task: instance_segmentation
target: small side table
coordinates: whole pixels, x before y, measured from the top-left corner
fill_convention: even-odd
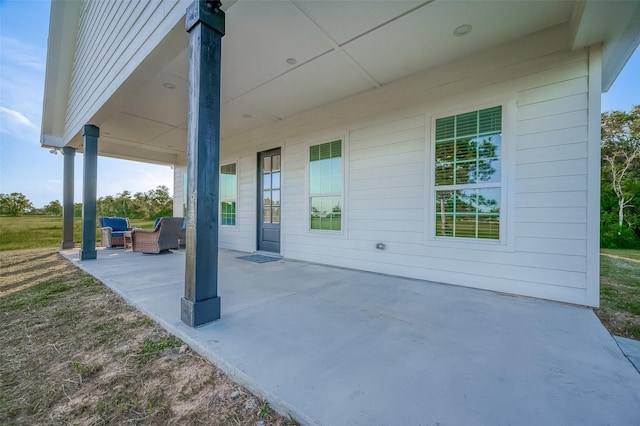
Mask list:
[[[132,231],[124,231],[124,242],[123,246],[125,251],[128,249],[134,250],[132,248]]]

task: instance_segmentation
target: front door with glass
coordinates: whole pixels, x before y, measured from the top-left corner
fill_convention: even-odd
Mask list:
[[[281,212],[281,153],[280,148],[262,152],[258,154],[258,200],[257,204],[258,208],[257,247],[258,251],[267,251],[276,253],[280,253],[280,234]]]

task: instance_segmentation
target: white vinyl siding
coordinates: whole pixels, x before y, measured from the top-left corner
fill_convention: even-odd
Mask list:
[[[588,50],[569,52],[553,43],[564,28],[555,28],[524,39],[350,98],[290,117],[278,123],[222,140],[222,162],[238,159],[238,208],[237,229],[221,229],[221,246],[250,252],[255,250],[256,222],[257,153],[281,145],[284,169],[282,183],[282,255],[287,258],[581,304],[591,304],[587,291],[597,291],[597,281],[587,281],[588,242],[598,233],[587,219],[587,201],[595,188],[589,186],[587,162],[591,160],[588,148]],[[433,163],[435,119],[497,105],[503,105],[503,149],[501,180],[501,218],[505,222],[503,239],[491,244],[479,239],[434,238],[434,176]],[[341,232],[309,232],[309,146],[336,139],[343,134],[344,181]],[[385,243],[386,250],[375,249],[378,242]]]
[[[145,58],[159,42],[181,19],[191,1],[179,0],[110,1],[84,0],[80,14],[78,35],[70,87],[70,92],[66,118],[64,139],[67,140],[75,135],[81,128],[114,93],[117,89]]]

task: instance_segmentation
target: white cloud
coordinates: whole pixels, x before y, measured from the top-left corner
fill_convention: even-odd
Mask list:
[[[0,106],[0,112],[3,116],[8,118],[12,122],[16,124],[28,127],[35,128],[36,126],[25,116],[19,112],[10,109],[2,106]],[[4,130],[4,125],[3,128]]]
[[[21,142],[35,145],[39,144],[43,94],[44,90],[44,77],[46,57],[46,52],[43,48],[2,35],[0,39],[1,46],[0,53],[0,82],[1,88],[0,92],[1,132]]]

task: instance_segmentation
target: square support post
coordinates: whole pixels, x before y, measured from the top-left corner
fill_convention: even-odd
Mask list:
[[[186,268],[185,275],[185,295],[181,301],[181,320],[192,328],[220,319],[221,312],[217,286],[218,274],[218,225],[220,126],[221,39],[224,34],[224,13],[220,8],[220,1],[200,1],[193,2],[186,10],[186,28],[190,38],[189,73],[187,192]]]
[[[62,151],[64,158],[63,181],[63,240],[61,246],[62,249],[75,248],[74,237],[74,159],[76,151],[75,148],[69,147],[63,147]]]
[[[83,196],[82,219],[83,224],[82,241],[82,246],[80,252],[80,260],[85,260],[96,259],[97,255],[96,246],[96,211],[97,179],[97,160],[99,129],[96,125],[85,125],[83,128],[84,146],[83,167]]]

